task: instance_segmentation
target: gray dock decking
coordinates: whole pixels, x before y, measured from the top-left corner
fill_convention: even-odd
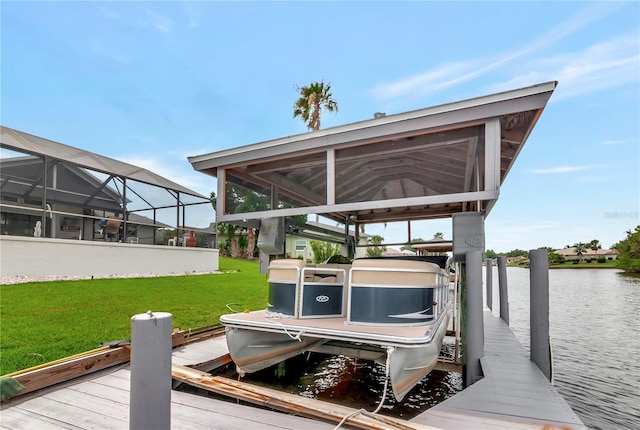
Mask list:
[[[475,429],[482,430],[509,429],[586,429],[582,422],[529,358],[528,354],[508,327],[501,319],[485,310],[484,317],[485,340],[484,357],[481,361],[484,377],[469,388],[407,422],[409,428],[412,424],[443,429]],[[59,388],[49,389],[3,405],[0,414],[0,428],[10,430],[37,429],[129,429],[129,366],[66,384]],[[171,403],[172,429],[210,429],[214,428],[235,429],[330,429],[335,425],[281,413],[172,390]],[[198,365],[204,368],[217,357],[227,353],[225,337],[220,337],[197,342],[173,350],[173,364]]]
[[[118,430],[129,429],[130,367],[126,366],[74,383],[66,384],[61,388],[48,389],[33,395],[26,395],[24,401],[19,398],[8,404],[3,404],[0,413],[0,428],[10,430],[53,429],[93,429]],[[205,429],[222,428],[231,430],[264,429],[331,429],[334,425],[272,411],[172,390],[171,397],[171,429]],[[225,337],[220,337],[197,342],[177,348],[173,351],[172,358],[173,363],[181,365],[206,363],[227,352]]]
[[[527,352],[504,321],[486,309],[483,316],[484,326],[484,356],[481,361],[484,378],[453,397],[433,407],[410,421],[450,430],[463,429],[493,430],[498,429],[587,429],[572,409],[531,360]]]

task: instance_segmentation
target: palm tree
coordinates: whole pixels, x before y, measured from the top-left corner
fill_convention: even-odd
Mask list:
[[[574,250],[575,254],[579,257],[580,262],[582,262],[582,257],[587,248],[587,244],[581,242],[579,243],[574,244]]]
[[[368,247],[366,251],[368,257],[372,257],[381,256],[386,249],[386,247],[380,246],[385,239],[379,235],[375,235],[370,237],[367,241],[370,246],[372,247]]]
[[[241,227],[232,224],[222,223],[218,223],[217,228],[218,234],[226,236],[229,242],[230,246],[230,257],[236,258],[239,256],[240,252],[236,235],[241,229]]]
[[[602,247],[599,242],[599,240],[592,240],[588,245],[589,249],[593,250],[596,254],[599,249],[602,249]]]
[[[331,84],[322,82],[312,82],[309,86],[295,87],[300,94],[300,98],[294,103],[293,118],[300,117],[307,125],[308,129],[315,131],[320,129],[320,116],[323,108],[331,112],[338,111],[338,106],[336,101],[332,99],[331,88]]]

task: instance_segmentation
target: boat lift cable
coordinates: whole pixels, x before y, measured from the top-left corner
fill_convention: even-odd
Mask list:
[[[386,397],[387,390],[390,377],[390,361],[392,353],[395,351],[395,347],[387,347],[387,356],[385,366],[385,381],[382,394],[382,398],[379,403],[377,407],[374,411],[370,412],[364,409],[360,409],[353,412],[347,415],[335,426],[333,430],[339,429],[347,420],[356,416],[359,414],[375,419],[377,419],[376,415],[380,410],[384,404]]]

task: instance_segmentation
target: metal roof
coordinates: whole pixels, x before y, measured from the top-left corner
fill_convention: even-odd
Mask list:
[[[25,153],[53,159],[107,174],[130,179],[143,183],[168,189],[207,200],[207,197],[143,168],[77,148],[36,136],[7,127],[0,126],[0,146],[6,148]]]
[[[316,213],[343,222],[360,224],[449,217],[458,212],[479,211],[487,215],[499,196],[499,189],[557,85],[554,81],[528,87],[414,111],[387,116],[188,158],[194,169],[218,178],[217,220],[223,222]],[[225,197],[228,185],[239,186],[270,198],[270,209],[247,213],[231,213],[225,206]]]

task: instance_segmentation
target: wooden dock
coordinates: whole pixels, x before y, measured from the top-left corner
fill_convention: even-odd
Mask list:
[[[459,430],[534,429],[588,429],[559,393],[530,359],[529,355],[504,321],[486,309],[483,316],[484,326],[484,355],[480,363],[485,377],[453,397],[433,407],[411,420],[412,423],[420,423],[444,429]]]
[[[505,323],[488,311],[484,311],[485,342],[484,355],[481,361],[484,378],[462,392],[408,421],[381,416],[356,415],[344,424],[344,428],[383,429],[476,429],[480,430],[511,429],[586,429],[582,422],[529,358],[528,354]],[[191,343],[174,349],[172,356],[174,379],[214,392],[230,395],[242,400],[242,404],[172,390],[171,413],[172,429],[209,429],[214,428],[237,429],[331,429],[344,417],[357,411],[342,406],[258,387],[249,384],[211,376],[203,373],[230,361],[224,336],[220,336]],[[0,429],[14,430],[33,429],[129,429],[130,371],[127,364],[22,396],[2,404],[0,415]]]
[[[102,371],[87,378],[26,395],[24,399],[18,398],[2,405],[0,416],[0,428],[13,430],[40,429],[129,429],[130,371],[127,365],[110,371]],[[245,430],[250,429],[325,429],[334,427],[329,424],[295,416],[172,390],[171,399],[171,411],[172,429],[204,429],[219,428]],[[226,342],[223,336],[176,348],[173,353],[173,364],[212,366],[212,359],[226,356]]]

